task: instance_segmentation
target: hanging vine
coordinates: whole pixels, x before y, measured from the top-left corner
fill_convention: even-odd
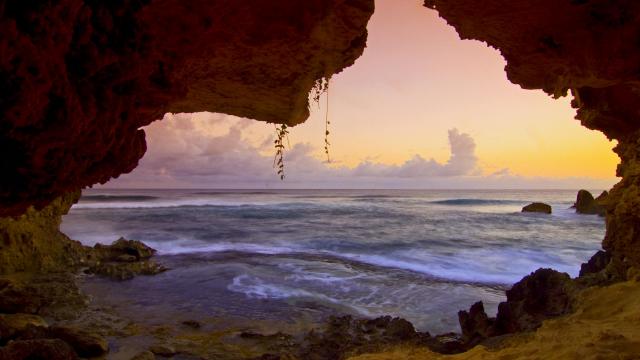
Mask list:
[[[329,142],[329,134],[330,136],[329,127],[330,123],[329,118],[329,80],[327,80],[326,83],[324,90],[326,93],[326,103],[325,126],[324,148],[327,158],[327,162],[330,163],[331,161],[329,150],[330,143]]]
[[[286,137],[288,142],[288,136],[289,132],[286,124],[281,124],[280,126],[276,126],[276,138],[274,141],[274,147],[276,151],[274,158],[273,166],[281,180],[284,180],[285,176],[284,167],[284,151],[285,147],[284,144],[284,140]]]
[[[312,90],[312,99],[318,106],[320,109],[320,99],[322,95],[326,93],[326,106],[325,123],[324,146],[324,150],[327,157],[327,162],[331,162],[330,154],[329,150],[330,146],[329,137],[330,133],[329,128],[330,123],[329,118],[329,88],[330,78],[323,78],[317,79]]]
[[[330,78],[323,78],[316,80],[311,92],[313,101],[317,103],[319,108],[320,97],[325,93],[327,94],[326,101],[324,149],[327,158],[327,162],[331,162],[329,150],[330,145],[329,138],[330,133],[329,128],[330,123],[329,118],[329,84]],[[273,166],[281,180],[284,180],[285,176],[284,154],[285,150],[284,140],[289,141],[288,136],[289,132],[287,124],[275,125],[276,138],[274,141],[275,154],[274,159]]]

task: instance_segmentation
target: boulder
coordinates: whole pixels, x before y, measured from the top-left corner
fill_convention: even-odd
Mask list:
[[[605,212],[605,208],[600,203],[606,198],[607,194],[606,192],[602,193],[598,198],[598,200],[594,199],[593,195],[589,191],[585,190],[580,190],[577,195],[576,201],[572,208],[576,208],[576,213],[583,214],[596,214],[604,217]]]
[[[49,336],[52,338],[57,338],[62,340],[71,345],[71,346],[79,356],[89,358],[103,355],[108,352],[108,343],[102,336],[79,329],[68,327],[53,326],[49,328]]]
[[[122,261],[126,262],[131,261],[133,256],[137,261],[148,259],[156,253],[156,250],[137,240],[128,240],[121,237],[110,245],[96,244],[94,247],[97,256],[102,259],[108,261]]]
[[[12,341],[4,347],[0,347],[0,359],[5,360],[23,360],[32,359],[61,360],[73,360],[79,358],[69,344],[59,339],[39,339],[37,340],[28,340]]]
[[[131,279],[138,275],[154,275],[168,270],[167,268],[149,259],[156,253],[156,250],[137,240],[128,240],[121,237],[110,245],[96,244],[93,249],[93,258],[85,272],[89,274],[94,274],[104,276],[116,280],[126,280]]]
[[[544,203],[538,202],[534,202],[522,208],[522,212],[528,212],[541,213],[550,214],[552,213],[552,209],[550,205]]]
[[[474,346],[486,338],[520,332],[532,331],[538,328],[546,319],[566,314],[571,311],[575,292],[578,287],[567,273],[561,273],[551,269],[540,269],[525,277],[506,292],[507,300],[499,304],[497,318],[489,318],[485,312],[482,302],[475,303],[468,311],[459,311],[459,320],[463,335],[464,344],[467,349]]]
[[[540,269],[525,277],[506,292],[507,301],[499,304],[494,331],[496,335],[536,330],[544,320],[568,313],[571,309],[575,289],[575,285],[568,274],[549,269]]]
[[[44,319],[37,315],[25,314],[6,314],[4,315],[0,315],[0,344],[6,343],[7,341],[20,335],[31,328],[46,328],[48,325]]]

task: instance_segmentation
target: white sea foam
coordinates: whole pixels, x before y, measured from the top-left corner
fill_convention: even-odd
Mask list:
[[[252,201],[212,199],[202,198],[186,198],[180,199],[168,200],[164,199],[144,201],[117,201],[103,202],[81,201],[73,206],[74,209],[137,209],[160,208],[167,208],[193,206],[193,207],[214,206],[261,206],[273,204],[273,202],[263,201]]]
[[[210,243],[199,241],[183,239],[172,241],[148,241],[147,243],[158,251],[158,255],[176,255],[185,254],[231,252],[239,252],[253,254],[261,254],[270,255],[294,253],[298,251],[293,247],[272,245],[261,245],[250,243]]]

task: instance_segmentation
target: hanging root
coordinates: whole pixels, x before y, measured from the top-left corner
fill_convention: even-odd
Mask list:
[[[276,151],[274,159],[273,167],[277,170],[277,173],[281,180],[284,180],[285,176],[284,167],[284,140],[286,137],[288,142],[288,128],[286,124],[283,124],[278,127],[276,125],[276,139],[274,142],[274,147]]]

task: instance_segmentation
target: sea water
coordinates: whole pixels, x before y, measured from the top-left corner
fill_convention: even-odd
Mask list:
[[[118,285],[117,294],[135,298],[141,307],[159,306],[214,316],[232,315],[258,319],[289,319],[308,317],[319,320],[330,315],[348,314],[367,317],[386,315],[400,316],[413,322],[417,329],[436,332],[457,331],[457,312],[482,299],[489,315],[494,315],[507,287],[538,268],[552,268],[576,276],[581,264],[599,249],[604,233],[604,220],[596,215],[577,215],[571,207],[576,191],[376,190],[108,190],[86,190],[81,199],[64,218],[62,231],[87,245],[110,243],[120,237],[142,241],[159,251],[159,260],[171,267],[170,271],[154,277],[141,277]],[[522,206],[534,201],[548,202],[553,208],[553,215],[521,213]]]

